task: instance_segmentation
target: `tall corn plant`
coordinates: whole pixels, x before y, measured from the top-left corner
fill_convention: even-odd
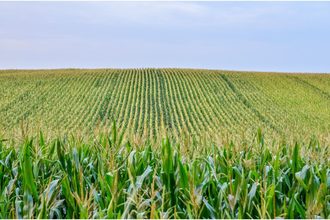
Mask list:
[[[205,143],[189,143],[190,151],[182,151],[181,146],[167,137],[158,145],[152,145],[146,140],[145,144],[135,145],[123,140],[114,123],[111,133],[92,138],[89,142],[74,137],[49,140],[40,133],[36,138],[29,138],[21,143],[0,140],[0,218],[7,218],[279,218],[330,218],[330,170],[326,152],[327,146],[313,146],[319,142],[313,141],[306,145],[297,143],[293,145],[283,143],[276,146],[270,146],[265,143],[263,133],[258,130],[255,142],[238,146],[230,142],[221,146]],[[320,160],[313,160],[312,155],[317,155]]]

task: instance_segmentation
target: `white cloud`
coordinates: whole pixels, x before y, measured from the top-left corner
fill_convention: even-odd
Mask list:
[[[257,28],[294,28],[300,26],[301,20],[294,19],[299,15],[299,7],[288,7],[291,3],[272,3],[266,2],[262,3],[256,2],[200,2],[85,2],[75,7],[75,2],[61,12],[67,17],[71,17],[72,21],[81,22],[88,24],[103,25],[106,27],[115,25],[144,26],[149,26],[161,28],[194,28],[196,29],[205,27],[224,28],[244,28],[248,27]],[[305,15],[306,19],[313,18],[321,15],[328,15],[321,10],[315,14],[315,10]],[[54,13],[61,10],[53,10]],[[58,8],[63,8],[59,4]]]
[[[319,65],[328,62],[324,61],[329,48],[327,42],[329,38],[329,4],[261,2],[28,2],[10,3],[0,2],[0,68],[6,66],[59,66],[82,66],[86,65],[95,66],[154,66],[219,67],[228,65],[234,68],[254,66],[266,67],[270,65],[276,66],[279,61],[298,66],[302,63],[296,59],[302,57],[301,48],[305,48],[304,54],[311,54],[316,57],[304,58],[304,64],[310,59]],[[309,5],[313,6],[310,10]]]
[[[112,27],[118,27],[123,28],[133,26],[150,26],[156,28],[167,28],[198,29],[206,27],[238,29],[239,28],[297,28],[302,25],[299,7],[293,7],[291,3],[251,2],[56,2],[4,3],[0,2],[0,27],[9,29],[26,28],[42,28],[46,30],[50,27],[54,27],[53,29],[70,26],[74,27],[79,25],[93,28],[93,25],[99,25],[105,28]],[[308,21],[321,16],[327,18],[326,10],[322,10],[322,6],[314,6],[310,12],[304,15],[304,19]]]

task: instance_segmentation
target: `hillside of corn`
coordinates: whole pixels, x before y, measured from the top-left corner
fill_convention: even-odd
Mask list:
[[[35,134],[42,130],[46,135],[53,136],[74,133],[82,136],[106,131],[115,119],[120,131],[125,133],[126,138],[138,137],[155,139],[167,136],[178,138],[189,135],[216,139],[243,137],[252,137],[254,132],[260,127],[268,137],[280,137],[286,139],[307,139],[315,135],[321,140],[329,143],[330,123],[330,74],[294,74],[238,72],[209,70],[186,69],[63,69],[61,70],[6,70],[0,71],[0,135],[6,137],[20,136],[22,133]]]
[[[60,70],[12,70],[0,71],[0,218],[67,218],[71,219],[80,218],[221,218],[330,218],[330,75],[316,74],[255,73],[189,69],[64,69]]]

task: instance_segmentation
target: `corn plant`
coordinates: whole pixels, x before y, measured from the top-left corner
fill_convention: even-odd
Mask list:
[[[132,144],[129,140],[125,140],[114,124],[111,132],[102,134],[87,141],[76,136],[52,138],[45,138],[43,132],[34,137],[28,136],[22,141],[0,140],[0,218],[330,218],[330,181],[329,146],[323,146],[314,138],[308,144],[300,143],[291,144],[283,142],[277,145],[267,145],[263,134],[259,129],[253,143],[238,145],[230,141],[220,146],[210,143],[189,142],[192,151],[186,151],[182,145],[166,137],[158,145],[147,140],[141,145]]]

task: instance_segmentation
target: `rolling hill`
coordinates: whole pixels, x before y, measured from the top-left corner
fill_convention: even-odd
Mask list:
[[[130,219],[168,219],[209,219],[324,218],[330,218],[330,153],[329,149],[330,119],[330,75],[309,74],[254,73],[188,69],[64,69],[66,70],[0,71],[0,219],[32,219],[36,218],[83,219],[91,218]]]
[[[330,128],[330,75],[324,74],[306,74],[260,73],[206,70],[190,69],[64,69],[60,70],[6,70],[0,71],[0,130],[3,135],[16,133],[25,127],[28,132],[33,133],[41,129],[49,134],[79,133],[83,134],[94,133],[109,127],[115,119],[119,128],[127,135],[134,135],[156,138],[168,134],[178,138],[185,134],[200,136],[222,137],[226,135],[241,136],[248,136],[254,133],[259,126],[267,134],[297,138],[308,137],[314,135],[329,138]]]

